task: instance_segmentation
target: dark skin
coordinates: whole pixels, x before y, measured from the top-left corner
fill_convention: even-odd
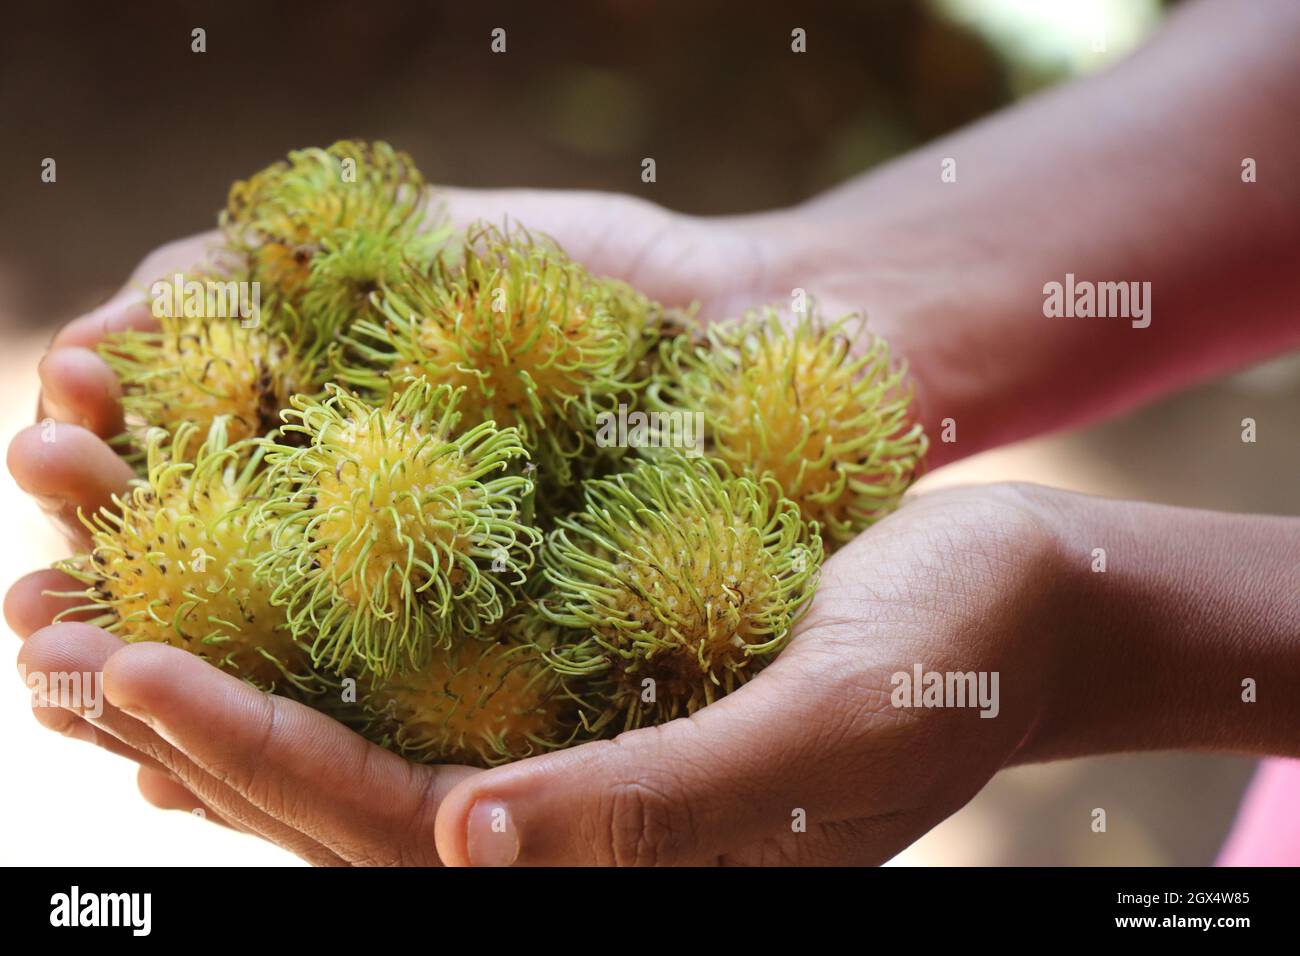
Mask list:
[[[912,500],[835,555],[789,649],[747,686],[689,718],[487,771],[411,765],[293,701],[261,694],[192,656],[161,645],[130,645],[84,623],[49,624],[61,602],[42,592],[67,586],[52,570],[17,582],[4,603],[26,671],[103,670],[109,709],[93,721],[67,710],[37,707],[38,720],[138,761],[145,797],[165,808],[207,807],[210,817],[259,834],[316,863],[872,863],[886,860],[965,803],[1006,764],[1125,750],[1190,748],[1296,756],[1300,667],[1300,521],[1113,502],[1033,486],[997,485],[932,493]],[[934,443],[931,466],[1013,439],[1090,421],[1299,344],[1300,182],[1279,172],[1300,163],[1300,9],[1283,0],[1241,4],[1208,0],[1182,11],[1151,46],[1110,72],[1053,92],[925,148],[795,209],[729,219],[693,219],[624,197],[591,194],[449,191],[455,220],[512,218],[554,237],[595,272],[621,277],[667,303],[700,300],[705,321],[808,288],[831,315],[869,305],[873,326],[914,369],[920,419],[934,437],[954,418],[959,441]],[[105,330],[149,321],[139,293],[153,277],[197,264],[211,235],[167,246],[144,263],[118,299],[63,329],[41,365],[42,413],[58,421],[54,443],[42,442],[36,425],[13,440],[8,461],[16,481],[79,540],[72,516],[105,505],[131,475],[103,441],[121,428],[120,388],[92,349]],[[1044,318],[1041,286],[1064,275],[1153,282],[1153,324]],[[1001,676],[1000,715],[990,721],[969,710],[894,708],[890,676],[919,664],[933,671],[997,671]],[[959,184],[939,184],[940,159],[958,159]],[[1261,181],[1244,185],[1239,164],[1257,158]],[[1258,703],[1242,701],[1245,679],[1258,682]],[[1109,555],[1105,574],[1091,569],[1096,547]]]

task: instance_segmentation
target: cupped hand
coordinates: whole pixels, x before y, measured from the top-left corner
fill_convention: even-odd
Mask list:
[[[967,802],[1001,767],[1016,760],[1044,708],[1045,677],[1052,672],[1046,596],[1059,569],[1058,547],[1034,487],[1004,485],[936,492],[912,500],[828,559],[811,608],[780,657],[740,689],[689,717],[476,774],[456,785],[437,812],[437,844],[443,859],[459,864],[855,865],[883,863]],[[901,706],[901,676],[911,680],[919,667],[922,673],[971,674],[996,691],[987,706]]]
[[[317,865],[431,865],[439,862],[433,836],[436,808],[456,783],[475,772],[471,767],[421,767],[373,745],[325,715],[283,697],[265,694],[190,654],[167,645],[147,643],[128,645],[104,630],[81,623],[59,623],[27,636],[17,661],[30,686],[58,687],[50,678],[33,680],[33,675],[102,675],[101,693],[33,701],[34,715],[47,728],[97,745],[139,764],[139,787],[148,801],[165,809],[202,810],[207,818],[260,836]],[[10,618],[27,613],[37,584],[30,576],[14,585],[6,603]]]
[[[25,673],[103,673],[106,707],[100,716],[38,706],[41,722],[138,761],[144,794],[159,806],[206,810],[213,817],[265,837],[317,864],[842,864],[883,862],[964,804],[997,770],[1014,759],[1041,711],[1042,677],[1050,669],[1042,581],[1055,573],[1055,541],[1039,521],[1034,489],[991,486],[934,493],[912,501],[836,554],[826,565],[818,595],[782,656],[738,691],[688,718],[490,770],[413,765],[369,743],[320,713],[281,697],[265,695],[183,651],[156,644],[126,645],[100,629],[73,622],[42,627],[27,638],[19,659]],[[896,707],[896,674],[911,677],[918,665],[923,672],[1000,674],[990,720],[973,707]],[[59,600],[42,595],[53,572],[41,572],[16,584],[5,607],[20,634],[48,620]]]
[[[1032,703],[1018,698],[997,722],[890,710],[887,675],[929,655],[936,664],[956,654],[963,671],[1012,652],[1002,641],[965,642],[991,595],[1022,593],[1022,563],[989,552],[988,527],[974,528],[950,495],[913,503],[829,562],[818,598],[788,651],[752,684],[692,718],[490,771],[413,766],[294,701],[263,695],[186,653],[160,645],[128,645],[82,622],[49,623],[70,601],[46,593],[73,588],[57,571],[39,571],[17,582],[4,603],[10,626],[28,638],[19,659],[26,672],[103,672],[110,706],[98,717],[39,705],[40,722],[138,761],[142,792],[160,807],[206,808],[213,819],[250,830],[318,863],[478,863],[842,861],[884,859],[966,800],[1011,753]],[[798,274],[789,225],[778,215],[709,220],[682,216],[630,197],[592,193],[448,190],[444,194],[453,222],[513,220],[554,237],[594,273],[619,277],[670,306],[698,302],[705,320],[786,296],[810,279]],[[147,258],[115,299],[62,329],[41,364],[40,422],[17,435],[9,449],[10,472],[80,547],[87,542],[75,514],[105,507],[133,475],[105,441],[122,430],[121,389],[94,347],[110,331],[151,326],[145,291],[152,281],[212,260],[220,237],[210,232],[165,246]],[[1021,516],[1016,493],[979,494],[970,505]],[[952,627],[958,612],[933,596],[965,590],[971,617]],[[950,747],[964,735],[940,729],[954,721],[978,735],[979,746]],[[1001,589],[982,587],[996,573]]]

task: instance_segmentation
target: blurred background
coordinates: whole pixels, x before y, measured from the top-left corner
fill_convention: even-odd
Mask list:
[[[109,297],[148,250],[170,239],[213,227],[229,184],[296,148],[348,137],[382,138],[410,152],[431,181],[476,186],[581,187],[634,193],[675,209],[702,214],[739,213],[790,204],[1044,87],[1105,66],[1138,46],[1174,4],[1150,0],[863,0],[857,3],[592,2],[534,5],[314,1],[269,4],[137,2],[128,5],[24,5],[7,11],[0,51],[0,434],[5,443],[34,413],[37,362],[57,326]],[[1000,775],[974,802],[897,858],[902,864],[1201,864],[1213,861],[1254,764],[1223,756],[1133,755],[1021,768]],[[1300,445],[1266,435],[1254,446],[1235,439],[1242,416],[1270,421],[1271,436],[1300,434],[1300,360],[1291,356],[1207,385],[1106,425],[987,453],[929,475],[922,486],[1016,478],[1094,493],[1227,510],[1300,514],[1300,487],[1275,476],[1300,474]],[[36,726],[19,681],[0,685],[0,758],[9,785],[0,790],[0,862],[32,864],[279,864],[297,862],[283,852],[186,816],[152,810],[135,793],[133,767]],[[0,554],[0,585],[63,555],[63,546],[6,475],[0,481],[0,514],[9,544]],[[810,54],[790,56],[790,32],[806,29]],[[641,183],[640,160],[651,154],[657,161],[658,182]],[[1088,812],[1107,807],[1109,831],[1093,835]],[[507,55],[488,50],[494,27],[507,29]],[[44,157],[57,159],[57,184],[39,181]],[[206,30],[207,53],[191,53],[191,29]],[[1098,24],[1105,29],[1106,50],[1093,48]]]

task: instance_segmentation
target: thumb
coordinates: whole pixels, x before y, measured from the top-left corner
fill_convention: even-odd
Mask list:
[[[585,264],[591,271],[612,276],[631,282],[647,249],[683,220],[680,216],[647,200],[624,194],[577,190],[509,189],[479,189],[459,187],[438,187],[436,194],[454,227],[463,229],[480,220],[499,227],[508,222],[544,234],[558,242],[570,257]]]
[[[460,229],[479,219],[500,227],[506,221],[553,238],[571,259],[580,263],[593,274],[623,280],[650,298],[673,307],[684,307],[698,301],[704,314],[725,315],[719,285],[737,281],[737,262],[753,256],[753,242],[729,230],[719,229],[632,195],[586,191],[510,189],[484,190],[447,187],[438,190],[452,223]],[[756,294],[754,289],[745,289],[746,295]],[[750,298],[740,305],[753,305]]]
[[[723,855],[765,838],[790,833],[792,819],[832,819],[843,810],[835,777],[836,755],[827,751],[828,736],[813,723],[815,711],[826,704],[799,683],[783,681],[779,672],[794,673],[779,661],[740,690],[689,717],[487,771],[461,782],[446,798],[436,815],[435,836],[440,858],[450,865],[689,865],[715,862]]]
[[[148,300],[150,286],[155,280],[168,279],[176,272],[219,270],[223,267],[219,231],[209,231],[167,243],[148,254],[133,271],[130,278],[108,301],[65,325],[55,336],[50,346],[51,350],[68,347],[79,347],[93,350],[107,334],[131,330],[149,331],[158,327]]]

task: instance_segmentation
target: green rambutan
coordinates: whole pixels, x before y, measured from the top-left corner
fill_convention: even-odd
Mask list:
[[[595,421],[599,412],[636,399],[643,385],[636,377],[650,304],[624,285],[595,279],[547,240],[482,226],[468,236],[462,263],[454,269],[439,265],[383,292],[380,302],[384,322],[357,321],[348,343],[354,364],[340,374],[345,381],[380,395],[416,378],[464,389],[466,423],[489,421],[518,429],[548,489],[567,486],[609,450],[594,446]]]
[[[277,427],[292,395],[317,393],[322,373],[317,363],[300,352],[290,331],[274,320],[247,327],[240,319],[164,314],[156,331],[132,330],[111,334],[102,341],[98,351],[117,375],[122,387],[128,439],[138,452],[143,450],[145,438],[154,427],[174,435],[182,424],[194,423],[202,435],[218,417],[226,417],[226,432],[231,442],[266,435]]]
[[[85,585],[86,603],[65,613],[99,612],[89,622],[107,629],[129,642],[164,642],[189,651],[269,691],[284,683],[300,687],[310,682],[306,649],[293,639],[285,611],[272,603],[270,586],[256,574],[257,559],[268,545],[268,534],[250,525],[251,506],[265,491],[264,473],[260,472],[262,450],[250,442],[229,442],[227,432],[228,418],[218,417],[197,449],[200,428],[185,422],[170,437],[159,428],[150,432],[146,446],[147,477],[107,508],[82,520],[93,538],[90,552],[61,563],[58,567]]]
[[[376,233],[357,229],[340,229],[322,239],[319,250],[312,258],[308,279],[300,296],[300,310],[309,323],[319,344],[328,344],[358,321],[377,318],[379,314],[373,298],[379,290],[397,283],[411,270],[427,270],[441,251],[444,238],[441,233],[420,232],[413,235]]]
[[[566,687],[564,678],[546,660],[538,639],[554,628],[522,608],[488,628],[483,639],[460,642],[433,655],[425,666],[381,679],[363,679],[358,704],[367,718],[359,730],[371,739],[412,760],[425,763],[448,763],[491,766],[571,744],[578,734],[580,701]]]
[[[282,433],[306,438],[304,448],[279,444],[267,455],[273,478],[272,493],[260,512],[260,521],[272,530],[264,565],[276,582],[275,600],[285,605],[294,633],[311,644],[314,663],[341,674],[358,664],[382,675],[426,664],[431,650],[480,633],[485,625],[500,619],[513,600],[511,584],[522,584],[541,536],[523,518],[523,506],[533,484],[514,469],[527,456],[514,429],[497,429],[490,421],[460,430],[457,391],[420,381],[394,394],[379,408],[335,385],[328,385],[324,400],[294,399]]]
[[[693,712],[738,687],[783,647],[814,591],[823,553],[816,527],[803,522],[796,505],[783,497],[774,478],[733,477],[720,462],[674,455],[657,462],[642,462],[629,472],[586,482],[584,510],[558,521],[542,549],[543,578],[550,589],[538,604],[542,615],[571,633],[546,655],[562,673],[592,677],[594,691],[608,704],[598,726],[622,716],[625,729],[660,722]]]
[[[621,281],[595,277],[544,236],[481,224],[454,238],[409,156],[381,142],[341,141],[326,149],[304,149],[232,186],[221,220],[232,277],[175,284],[184,305],[159,314],[159,329],[110,334],[99,349],[122,382],[127,440],[146,471],[127,495],[88,519],[92,550],[61,565],[84,587],[77,612],[131,641],[164,641],[189,650],[265,689],[285,688],[410,760],[488,766],[692,713],[746,683],[781,651],[813,597],[824,555],[891,510],[917,474],[927,447],[904,376],[880,338],[851,339],[847,318],[828,324],[812,313],[786,324],[771,309],[695,330],[689,310],[666,309]]]
[[[293,302],[298,302],[309,283],[315,256],[327,247],[335,231],[348,230],[372,237],[413,237],[424,224],[426,216],[425,181],[409,156],[382,142],[344,141],[324,149],[312,148],[291,152],[287,158],[232,186],[221,221],[229,246],[248,255],[254,277]]]
[[[771,474],[808,520],[818,523],[831,549],[845,542],[893,509],[918,473],[928,444],[921,427],[910,420],[911,394],[905,383],[905,368],[891,366],[888,343],[871,336],[857,352],[846,328],[851,317],[827,324],[811,313],[788,328],[774,309],[707,326],[704,340],[681,337],[664,344],[661,358],[664,375],[648,386],[647,406],[661,411],[684,410],[703,412],[707,453],[721,459],[736,473]]]

